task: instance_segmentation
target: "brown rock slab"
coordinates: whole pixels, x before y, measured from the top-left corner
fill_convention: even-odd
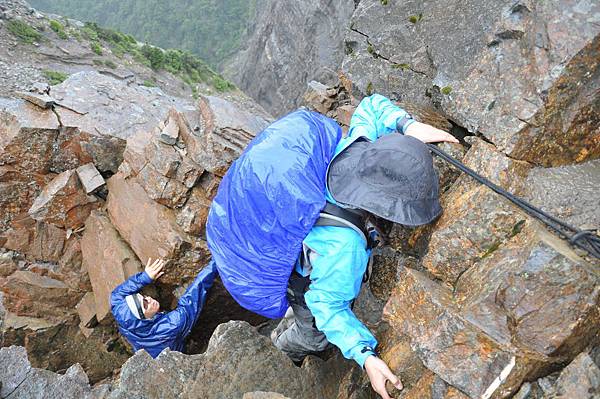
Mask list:
[[[36,317],[61,317],[68,313],[77,303],[83,295],[77,291],[70,289],[64,282],[29,271],[16,270],[11,276],[9,276],[0,288],[4,295],[4,306],[6,310],[15,314],[23,316]]]
[[[315,81],[308,82],[308,88],[304,95],[303,100],[309,107],[324,115],[332,109],[335,100],[334,95],[331,95],[328,91],[329,88],[325,85],[319,82]]]
[[[95,298],[95,312],[100,323],[110,314],[110,296],[113,289],[132,275],[142,270],[142,266],[136,256],[126,243],[121,238],[119,234],[106,215],[100,211],[93,211],[87,221],[85,231],[81,241],[81,247],[83,258],[83,264],[89,275]],[[136,224],[142,222],[138,220]]]
[[[47,94],[43,94],[28,92],[15,92],[16,96],[33,104],[44,109],[50,109],[54,104],[54,99]]]
[[[92,334],[91,326],[92,328],[96,318],[96,301],[95,296],[93,292],[87,292],[76,306],[76,308],[80,321],[79,326],[82,332],[87,338]]]
[[[70,170],[62,173],[55,177],[44,189],[34,201],[29,211],[30,216],[39,221],[44,221],[65,229],[74,229],[83,225],[92,209],[98,208],[101,204],[95,197],[87,195],[84,187],[81,183],[75,170]]]
[[[461,317],[452,297],[451,291],[427,278],[425,274],[412,269],[404,269],[399,283],[389,300],[384,311],[384,317],[393,328],[398,328],[401,333],[410,337],[411,345],[425,366],[446,382],[471,397],[505,397],[515,393],[525,378],[540,368],[540,357],[532,355],[498,343]]]
[[[356,108],[355,106],[349,105],[344,105],[342,106],[341,106],[336,109],[337,113],[337,121],[341,124],[346,126],[350,126],[350,122],[353,114]]]
[[[195,277],[202,265],[206,264],[210,255],[206,243],[187,234],[176,222],[176,215],[174,211],[152,200],[135,178],[126,179],[119,172],[107,181],[109,192],[107,207],[112,223],[140,260],[145,264],[149,258],[164,258],[171,261],[162,279],[163,283],[173,283],[177,284]]]
[[[461,274],[479,260],[486,257],[515,234],[527,216],[488,188],[477,183],[466,176],[461,176],[455,183],[440,199],[444,213],[432,227],[434,231],[430,239],[428,250],[423,259],[423,266],[434,275],[452,286]],[[530,165],[524,162],[515,161],[497,152],[492,145],[477,139],[463,160],[465,164],[496,184],[518,195],[523,191],[524,184]]]
[[[105,184],[105,180],[100,173],[96,168],[93,163],[88,163],[77,168],[76,171],[81,183],[85,189],[86,194],[89,194]]]
[[[62,256],[66,240],[66,231],[51,224],[34,220],[29,215],[25,215],[20,218],[13,220],[10,229],[0,236],[0,242],[3,241],[3,247],[23,253],[30,259],[43,261],[58,262]]]
[[[562,356],[570,360],[589,343],[600,329],[600,317],[598,310],[600,303],[600,277],[595,270],[596,266],[587,263],[576,255],[570,247],[537,224],[527,222],[521,233],[488,257],[478,263],[462,275],[456,287],[456,297],[461,306],[461,315],[499,342],[516,347],[523,351],[535,352],[544,356],[553,357],[557,363]]]
[[[238,157],[252,139],[269,124],[268,120],[261,116],[247,111],[236,104],[223,98],[210,96],[203,96],[199,101],[199,115],[195,113],[187,113],[178,120],[181,138],[185,144],[188,156],[205,170],[222,177],[231,163]]]
[[[275,392],[266,392],[256,391],[254,392],[249,392],[244,394],[242,398],[243,399],[290,399],[290,398]]]
[[[600,357],[598,347],[595,350],[587,351],[581,353],[561,372],[555,384],[554,391],[552,398],[561,399],[576,398],[587,399],[591,399],[600,397]]]
[[[470,397],[453,387],[448,385],[448,384],[428,369],[413,387],[404,390],[402,399],[468,399]]]

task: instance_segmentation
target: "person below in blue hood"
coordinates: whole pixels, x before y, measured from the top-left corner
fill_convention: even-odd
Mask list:
[[[327,202],[358,214],[374,215],[403,225],[416,226],[430,223],[438,217],[442,210],[439,203],[438,178],[434,170],[432,156],[424,143],[447,141],[457,143],[456,138],[446,132],[414,120],[410,115],[383,96],[375,94],[362,100],[353,116],[348,136],[340,140],[327,170],[326,183]],[[291,307],[284,319],[271,335],[274,344],[294,361],[299,362],[307,355],[322,351],[332,344],[338,347],[346,358],[353,359],[366,370],[373,389],[385,399],[391,398],[385,387],[386,379],[401,390],[402,382],[376,354],[377,339],[352,313],[352,304],[359,293],[371,254],[368,238],[357,229],[332,225],[320,225],[316,224],[303,242],[303,252],[290,277],[287,294]]]
[[[160,306],[157,300],[139,293],[142,288],[161,277],[164,273],[163,268],[166,262],[160,258],[152,262],[149,258],[145,270],[136,274],[114,289],[111,295],[111,311],[118,324],[119,331],[129,342],[135,350],[145,349],[154,359],[166,348],[176,351],[184,351],[184,339],[188,336],[197,320],[206,301],[207,293],[214,281],[217,270],[212,260],[198,275],[180,298],[176,309],[169,312],[160,312]]]

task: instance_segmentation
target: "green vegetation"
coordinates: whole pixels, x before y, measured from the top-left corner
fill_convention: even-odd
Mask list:
[[[423,14],[421,13],[417,15],[413,15],[409,17],[409,21],[414,24],[415,24],[422,20],[423,16]]]
[[[445,95],[449,95],[452,91],[452,87],[450,86],[446,86],[442,88],[441,88],[440,92]]]
[[[97,55],[103,55],[102,48],[99,42],[96,42],[94,41],[90,43],[90,47],[94,53],[98,54]]]
[[[234,85],[221,77],[199,58],[188,52],[176,49],[165,50],[148,44],[140,44],[133,37],[111,29],[101,27],[95,23],[86,23],[82,32],[84,37],[90,41],[93,50],[98,54],[94,48],[102,50],[100,43],[104,43],[118,57],[123,57],[127,54],[138,62],[151,68],[156,71],[165,70],[179,77],[193,89],[196,83],[206,83],[213,86],[216,90],[222,92],[234,89]],[[104,61],[105,65],[113,68],[117,66],[111,61]],[[151,86],[157,86],[153,82]]]
[[[407,63],[402,63],[400,64],[394,64],[393,63],[392,68],[397,69],[406,70],[410,69],[410,65]]]
[[[371,43],[368,43],[367,50],[368,53],[375,56],[375,52],[374,48]]]
[[[54,20],[50,20],[50,28],[55,32],[56,32],[58,37],[64,40],[68,38],[68,36],[64,29],[64,26],[58,21]]]
[[[494,241],[486,250],[482,256],[481,255],[481,259],[485,258],[489,256],[499,248],[502,243],[501,241]]]
[[[164,48],[180,48],[193,53],[205,60],[215,69],[226,59],[236,53],[246,32],[247,25],[254,17],[257,0],[173,0],[169,1],[155,0],[29,0],[30,4],[37,9],[86,21],[93,21],[103,26],[110,27],[135,36],[143,42],[151,43]]]
[[[366,89],[366,95],[369,96],[373,94],[374,92],[374,88],[372,82],[368,82]]]
[[[45,77],[49,80],[49,84],[52,85],[56,85],[61,83],[68,78],[68,75],[64,73],[57,71],[48,70],[44,70],[43,73]]]
[[[104,66],[105,65],[108,67],[112,69],[116,69],[117,67],[117,66],[113,61],[109,60],[105,60],[104,62]]]
[[[146,79],[142,84],[147,87],[154,87],[156,86],[156,82],[152,79]]]
[[[37,30],[30,26],[26,23],[22,21],[14,19],[8,22],[7,27],[10,32],[24,42],[30,44],[41,40],[42,36]]]
[[[388,0],[381,0],[381,4],[384,6],[388,5]]]
[[[509,238],[509,239],[515,236],[521,232],[524,225],[526,221],[524,220],[520,220],[512,227],[511,231],[508,235],[507,238]]]

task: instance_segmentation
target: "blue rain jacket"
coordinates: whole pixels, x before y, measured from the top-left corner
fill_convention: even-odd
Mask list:
[[[208,243],[226,288],[239,303],[248,309],[271,318],[282,317],[288,306],[286,298],[287,281],[304,243],[319,255],[314,262],[309,290],[306,294],[306,302],[315,317],[317,327],[324,332],[329,341],[340,348],[345,357],[354,359],[362,366],[370,352],[360,353],[365,346],[375,347],[378,343],[367,328],[355,317],[350,308],[351,301],[357,297],[370,255],[362,238],[350,228],[327,226],[313,226],[326,200],[336,203],[326,187],[327,168],[332,159],[360,137],[371,141],[396,131],[396,121],[406,115],[405,111],[391,103],[387,98],[377,94],[366,98],[360,103],[352,118],[348,136],[344,139],[336,122],[317,113],[301,110],[288,115],[270,126],[257,137],[230,169],[222,181],[210,211],[207,226]]]
[[[165,347],[177,351],[184,351],[184,341],[198,318],[206,300],[207,292],[213,284],[217,270],[212,260],[198,275],[180,298],[176,309],[169,312],[159,312],[151,319],[140,320],[133,316],[125,300],[126,296],[137,293],[145,286],[153,281],[145,271],[136,274],[114,289],[111,295],[111,311],[118,324],[119,330],[124,337],[128,340],[135,350],[144,349],[155,359]]]

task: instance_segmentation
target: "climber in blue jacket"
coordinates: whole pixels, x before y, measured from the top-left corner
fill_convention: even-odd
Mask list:
[[[184,341],[197,320],[206,301],[207,293],[214,281],[217,271],[213,260],[202,270],[180,298],[176,309],[169,312],[160,312],[159,302],[149,296],[145,296],[139,293],[142,288],[161,277],[164,273],[163,268],[166,262],[160,258],[153,262],[149,259],[144,271],[136,274],[114,289],[111,295],[111,311],[118,324],[119,331],[128,340],[135,350],[145,349],[154,359],[166,348],[176,351],[184,351]]]
[[[409,114],[381,95],[376,94],[362,100],[353,116],[348,136],[343,139],[340,125],[323,115],[306,110],[298,110],[278,120],[258,135],[229,169],[211,206],[207,224],[207,241],[226,288],[241,305],[266,317],[277,318],[287,315],[270,337],[277,347],[299,364],[306,355],[321,352],[333,343],[345,357],[356,361],[367,372],[373,389],[385,399],[390,399],[385,387],[386,380],[402,390],[402,382],[377,355],[377,340],[352,312],[352,303],[359,293],[371,253],[370,237],[359,227],[318,224],[330,205],[343,208],[343,212],[370,214],[398,223],[413,226],[429,223],[441,214],[438,193],[438,181],[426,143],[443,141],[458,142],[450,134],[412,119]]]
[[[361,102],[353,115],[348,136],[339,141],[327,172],[326,198],[328,202],[346,207],[362,209],[398,223],[415,226],[432,222],[441,212],[438,197],[437,177],[433,170],[431,156],[423,143],[444,141],[459,142],[452,135],[431,126],[415,121],[403,110],[381,95],[372,95]],[[387,379],[399,389],[403,389],[401,381],[376,354],[377,341],[370,331],[357,319],[351,309],[351,303],[358,296],[371,253],[363,236],[352,228],[333,226],[314,226],[303,242],[303,247],[311,249],[309,268],[298,261],[290,279],[292,295],[288,292],[293,318],[282,322],[284,329],[278,328],[272,336],[275,345],[294,360],[299,361],[308,354],[322,351],[331,343],[338,347],[346,358],[353,359],[366,370],[374,390],[384,398],[390,398],[384,386]],[[396,188],[397,184],[420,186],[411,192]]]

